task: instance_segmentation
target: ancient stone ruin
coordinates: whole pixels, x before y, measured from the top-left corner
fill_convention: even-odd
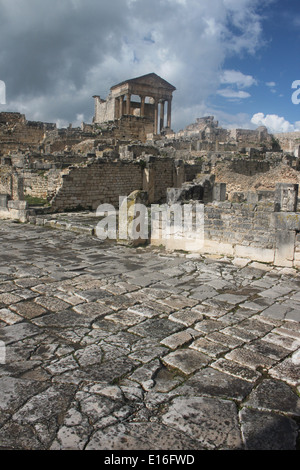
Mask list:
[[[99,124],[120,119],[124,116],[134,116],[143,118],[145,128],[149,129],[149,133],[157,133],[159,123],[159,132],[162,133],[164,129],[171,130],[171,115],[172,95],[176,88],[154,73],[147,75],[133,79],[128,80],[112,87],[109,95],[106,100],[101,99],[100,96],[94,96],[95,102],[95,110],[94,123]],[[167,104],[167,119],[165,123],[165,104]]]
[[[127,197],[135,191],[146,191],[149,205],[178,203],[182,205],[198,202],[204,205],[205,222],[204,243],[199,252],[219,253],[282,265],[300,267],[300,208],[298,195],[300,132],[271,135],[264,126],[254,130],[221,128],[213,116],[198,118],[196,122],[175,133],[171,128],[172,98],[176,88],[154,73],[113,85],[106,101],[95,95],[95,114],[92,124],[82,123],[81,127],[58,129],[55,124],[29,121],[20,113],[0,112],[0,215],[2,219],[9,218],[34,223],[42,217],[64,212],[95,211],[100,204],[110,204],[118,208],[120,196]],[[171,249],[186,249],[186,242],[159,239],[157,243]]]

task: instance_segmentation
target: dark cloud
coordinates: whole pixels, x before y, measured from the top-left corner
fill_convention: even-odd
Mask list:
[[[106,95],[112,85],[128,78],[152,72],[159,74],[176,86],[178,90],[174,103],[176,112],[174,116],[186,115],[187,109],[198,108],[203,110],[205,101],[209,95],[217,90],[220,79],[220,70],[230,48],[237,52],[255,48],[260,34],[260,18],[255,12],[255,6],[262,3],[257,0],[153,0],[50,0],[0,0],[0,79],[5,81],[7,90],[7,108],[24,112],[29,118],[48,121],[75,122],[78,115],[88,121],[93,115],[93,94]],[[235,31],[230,31],[228,18],[235,23]],[[246,23],[245,33],[241,32]]]

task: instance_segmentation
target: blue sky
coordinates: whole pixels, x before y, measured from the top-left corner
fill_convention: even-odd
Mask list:
[[[300,30],[300,0],[109,0],[53,0],[49,2],[38,0],[0,0],[0,79],[6,84],[6,104],[0,104],[0,109],[24,113],[28,119],[55,122],[61,127],[69,124],[78,125],[82,122],[91,122],[94,110],[93,95],[107,96],[112,85],[127,79],[154,72],[173,84],[178,89],[174,94],[172,127],[176,132],[204,115],[214,115],[223,127],[255,128],[265,124],[271,132],[300,130],[300,105],[292,104],[292,83],[300,78],[299,62]]]
[[[263,114],[262,124],[271,126],[271,130],[277,131],[300,130],[300,106],[293,103],[291,98],[296,89],[292,89],[292,83],[296,80],[300,80],[300,63],[299,59],[300,41],[300,5],[299,0],[276,0],[260,10],[262,31],[261,40],[261,45],[254,54],[244,54],[226,59],[223,66],[224,69],[241,71],[244,75],[253,77],[253,82],[248,78],[249,87],[243,86],[233,86],[232,88],[249,94],[251,96],[241,99],[231,100],[224,98],[218,94],[210,100],[212,105],[219,109],[238,115],[245,112],[245,124],[250,117],[259,114]],[[252,124],[259,122],[260,117],[256,117]]]

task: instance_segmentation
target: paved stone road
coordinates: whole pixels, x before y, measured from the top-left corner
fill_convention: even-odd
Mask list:
[[[300,410],[300,276],[295,270],[239,260],[211,259],[178,253],[173,255],[151,249],[135,249],[112,244],[105,244],[90,236],[29,225],[1,222],[0,229],[0,345],[3,363],[0,367],[0,449],[103,449],[107,450],[288,449],[299,449],[298,437]]]

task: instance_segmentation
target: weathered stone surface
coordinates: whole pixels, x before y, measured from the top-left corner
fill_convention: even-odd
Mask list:
[[[29,323],[21,323],[14,325],[9,326],[0,329],[0,340],[4,341],[5,344],[8,344],[16,342],[21,341],[26,338],[35,336],[40,333],[40,329],[37,327]]]
[[[294,353],[291,357],[286,359],[271,369],[270,370],[270,375],[275,378],[282,380],[292,385],[298,386],[300,383],[300,349],[298,352]]]
[[[4,322],[9,325],[12,325],[19,322],[23,320],[24,319],[20,316],[14,313],[9,309],[3,308],[5,309],[0,309],[0,320]]]
[[[189,349],[179,349],[169,354],[162,359],[165,365],[179,370],[185,374],[189,375],[196,371],[205,366],[210,362],[211,358],[203,353]]]
[[[178,398],[173,401],[167,413],[163,415],[162,419],[163,423],[182,432],[198,441],[202,445],[209,449],[232,449],[236,450],[242,448],[242,444],[237,415],[237,410],[234,403],[216,398]]]
[[[0,377],[0,388],[1,392],[0,399],[0,408],[2,412],[12,413],[25,403],[31,396],[36,394],[44,389],[45,387],[42,383],[35,381],[19,379],[7,376],[8,377]]]
[[[132,327],[129,331],[135,334],[145,337],[151,337],[160,340],[169,335],[176,332],[182,328],[181,326],[173,322],[166,319],[157,319],[155,318],[144,321],[136,326]]]
[[[217,361],[212,363],[212,367],[223,372],[228,373],[238,378],[251,382],[255,382],[260,376],[260,374],[246,366],[241,365],[235,362],[224,359],[218,359]]]
[[[184,310],[180,310],[173,313],[169,316],[169,319],[175,322],[177,322],[187,327],[190,326],[203,319],[203,315],[199,312],[188,309]]]
[[[117,426],[97,431],[91,438],[85,450],[107,450],[108,448],[112,450],[174,450],[201,450],[203,446],[194,438],[185,435],[187,434],[175,430],[170,427],[156,423],[131,423],[127,424],[118,424]]]
[[[183,388],[187,387],[187,394],[189,394],[188,390],[190,387],[192,391],[191,393],[196,396],[203,395],[212,397],[217,396],[221,398],[240,400],[244,400],[250,392],[252,388],[252,384],[244,380],[239,379],[226,373],[223,373],[210,367],[208,367],[198,372],[197,372],[185,382]]]
[[[5,222],[1,226],[1,241],[0,292],[12,297],[3,296],[0,306],[0,352],[6,352],[0,358],[0,445],[1,449],[50,449],[55,450],[123,447],[136,449],[222,449],[295,447],[299,414],[299,338],[300,328],[297,315],[299,300],[299,275],[294,269],[269,266],[265,269],[232,262],[221,256],[208,258],[191,256],[184,253],[173,254],[147,248],[138,249],[103,243],[94,238],[74,233]],[[208,292],[207,285],[219,293],[201,302],[190,297],[192,292]],[[275,318],[265,315],[264,310],[278,306],[286,313]],[[258,295],[272,288],[277,290],[267,297]],[[16,309],[26,308],[28,318],[19,314]],[[230,296],[231,303],[216,298],[220,295]],[[236,296],[248,299],[239,306]],[[33,314],[33,305],[44,310]],[[271,426],[269,435],[263,423]],[[18,248],[11,253],[12,242]]]
[[[244,365],[254,370],[255,370],[259,367],[264,369],[268,369],[274,364],[274,360],[259,353],[246,348],[237,348],[226,355],[226,359],[232,360],[242,365]]]
[[[189,343],[199,336],[200,336],[200,333],[190,328],[174,334],[166,338],[161,341],[161,344],[170,348],[174,350],[188,343]]]
[[[240,413],[240,417],[242,425],[243,440],[245,441],[245,446],[247,450],[296,450],[297,426],[295,422],[289,418],[278,414],[254,410],[243,408]]]
[[[29,301],[25,301],[11,306],[12,309],[19,315],[27,319],[32,319],[36,317],[38,317],[46,313],[46,309],[39,305],[38,306],[35,302]]]
[[[276,411],[288,414],[294,416],[300,416],[300,399],[287,384],[279,381],[266,379],[258,385],[256,389],[253,390],[248,399],[246,405],[252,408],[268,411]]]
[[[212,341],[210,341],[205,338],[199,338],[190,345],[190,348],[204,353],[215,358],[227,352],[229,348],[219,343]]]

